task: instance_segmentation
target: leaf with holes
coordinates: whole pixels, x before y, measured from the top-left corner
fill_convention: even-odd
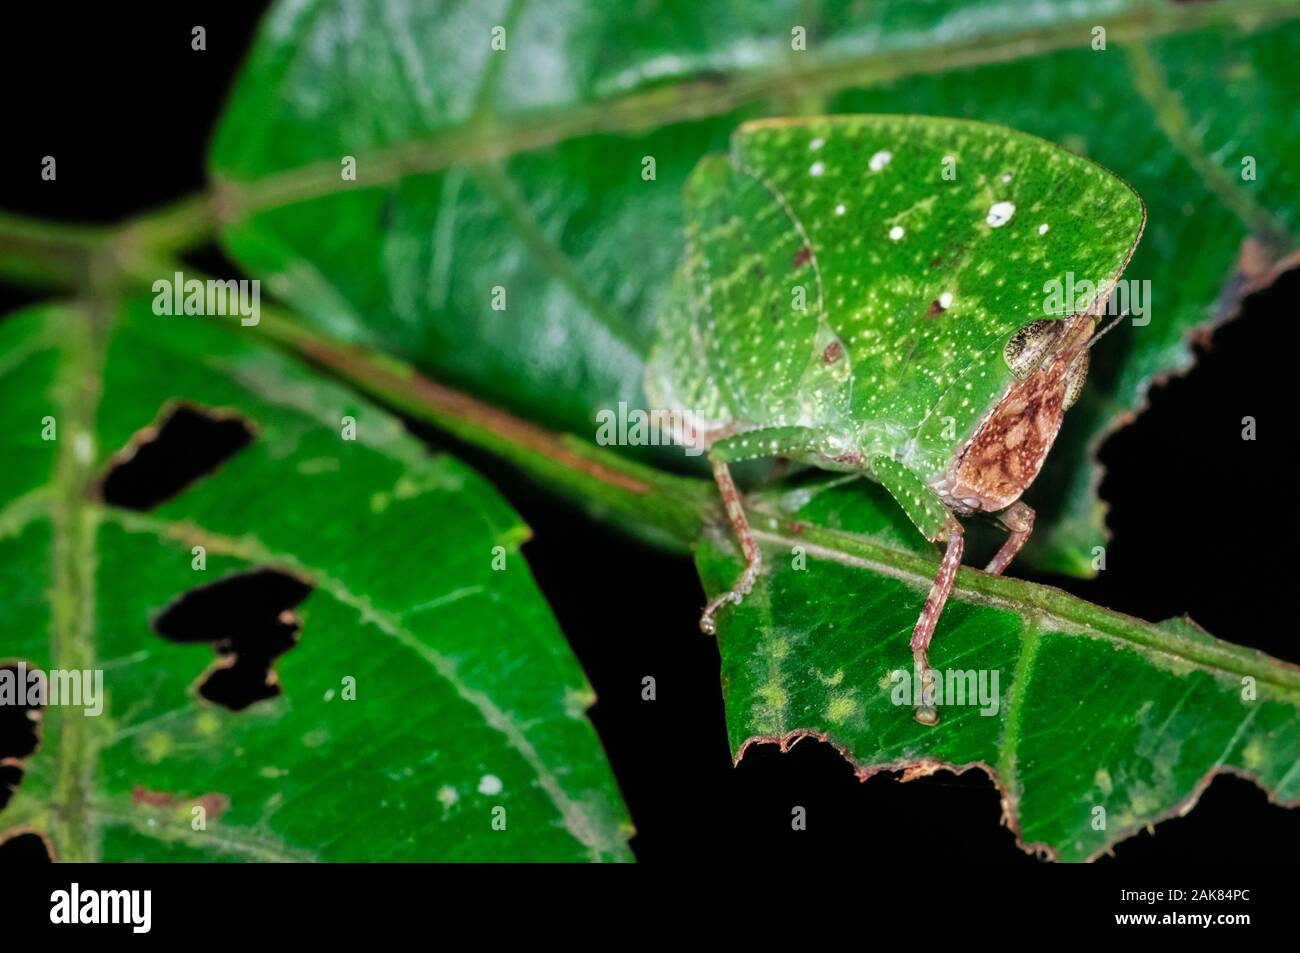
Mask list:
[[[996,121],[1091,156],[1132,185],[1149,204],[1148,231],[1121,292],[1140,323],[1107,336],[1095,353],[1087,386],[1028,500],[1039,515],[1024,558],[1040,567],[1087,576],[1106,533],[1093,451],[1107,433],[1141,406],[1152,383],[1191,364],[1187,335],[1232,315],[1244,293],[1268,282],[1296,247],[1300,177],[1285,158],[1300,151],[1297,6],[1290,0],[1224,0],[1206,5],[1159,0],[1094,0],[1032,7],[995,0],[862,4],[849,0],[659,5],[651,16],[639,5],[570,0],[561,11],[537,1],[408,5],[374,0],[368,4],[284,3],[272,13],[214,139],[210,164],[222,191],[226,244],[234,257],[294,302],[317,327],[379,347],[545,423],[590,436],[598,410],[642,403],[641,370],[682,252],[682,187],[702,155],[724,151],[732,131],[746,119],[795,113],[919,113]],[[491,45],[496,26],[504,27],[504,50]],[[346,156],[355,161],[355,180],[342,176]]]
[[[934,571],[933,557],[883,491],[864,480],[842,477],[756,497],[750,509],[766,556],[764,585],[718,623],[729,741],[736,760],[753,744],[789,745],[805,736],[835,744],[863,779],[881,771],[901,771],[906,776],[980,768],[1000,787],[1006,821],[1022,847],[1064,860],[1089,860],[1148,825],[1189,810],[1216,773],[1233,773],[1255,780],[1277,803],[1300,804],[1300,668],[1218,640],[1184,619],[1151,624],[1098,607],[1051,588],[963,569],[959,572],[931,652],[938,725],[918,725],[911,713],[917,681],[905,636]],[[727,531],[709,535],[696,558],[710,592],[727,588],[742,562]]]
[[[0,389],[10,416],[0,480],[1,692],[47,671],[45,704],[1,710],[38,716],[5,763],[1,837],[38,832],[56,857],[68,860],[627,859],[628,818],[585,711],[594,699],[519,551],[528,529],[484,480],[451,457],[429,457],[392,416],[280,356],[202,318],[159,317],[139,302],[120,309],[40,307],[0,322]]]

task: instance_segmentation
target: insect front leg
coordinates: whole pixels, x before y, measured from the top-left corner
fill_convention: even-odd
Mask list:
[[[1000,575],[1012,561],[1028,539],[1034,525],[1035,511],[1023,502],[1017,501],[996,515],[997,521],[1008,530],[1008,537],[985,569],[988,574]]]
[[[931,701],[933,688],[933,674],[928,661],[928,648],[938,621],[951,590],[956,571],[960,564],[964,546],[963,529],[953,517],[948,532],[946,548],[938,570],[912,634],[910,645],[913,654],[915,670],[921,672],[921,695],[915,706],[915,718],[923,724],[933,725],[938,723],[938,715]]]
[[[938,723],[938,715],[932,702],[934,674],[929,667],[928,649],[938,621],[951,590],[964,548],[964,535],[961,525],[943,502],[923,480],[904,465],[890,457],[881,456],[868,461],[873,473],[925,538],[933,542],[946,541],[945,552],[911,636],[910,645],[920,685],[914,700],[915,718],[921,723],[931,725]]]
[[[729,464],[746,460],[792,453],[811,446],[814,436],[813,431],[803,428],[772,428],[737,434],[719,441],[710,449],[709,456],[715,481],[720,491],[726,513],[739,541],[746,564],[745,569],[730,589],[709,601],[700,619],[700,629],[711,636],[716,633],[716,613],[723,605],[740,603],[752,590],[762,568],[762,555],[743,508],[743,502],[730,473]]]
[[[762,566],[761,552],[751,530],[739,495],[726,462],[710,459],[715,481],[721,493],[726,513],[739,541],[746,563],[745,569],[729,591],[722,593],[708,602],[700,620],[700,628],[705,634],[712,635],[716,633],[716,613],[721,606],[728,604],[737,604],[751,592]]]

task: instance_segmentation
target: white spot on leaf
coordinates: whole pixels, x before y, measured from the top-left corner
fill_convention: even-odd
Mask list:
[[[905,235],[905,230],[900,226],[895,225],[891,228],[888,234],[890,239],[896,241],[900,240]]]
[[[872,172],[879,172],[892,160],[892,153],[886,150],[880,150],[873,155],[869,161],[869,167]]]
[[[818,161],[813,163],[809,170],[810,174],[815,177],[821,176],[824,172],[824,163]]]
[[[1002,201],[994,204],[990,209],[987,215],[986,220],[987,224],[995,228],[1005,225],[1011,218],[1014,214],[1016,208],[1013,203],[1006,201]]]
[[[491,796],[499,794],[503,788],[503,784],[500,778],[491,774],[482,776],[478,786],[478,792],[485,795]]]

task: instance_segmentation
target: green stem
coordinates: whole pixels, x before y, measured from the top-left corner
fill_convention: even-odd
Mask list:
[[[407,365],[363,348],[336,343],[304,330],[301,324],[263,310],[262,326],[271,338],[378,400],[410,416],[429,423],[470,444],[492,453],[587,509],[672,549],[686,549],[697,540],[702,523],[716,518],[716,497],[711,483],[701,479],[670,474],[601,448],[573,435],[553,432],[426,378]]]
[[[271,343],[315,365],[393,409],[433,426],[472,446],[487,451],[600,518],[611,521],[659,546],[680,551],[688,549],[698,538],[702,524],[720,518],[714,486],[708,480],[672,474],[633,460],[573,435],[554,432],[428,378],[408,364],[367,347],[335,341],[279,307],[263,303],[257,327],[241,327],[238,315],[227,318],[235,333],[263,334]],[[207,278],[200,271],[168,259],[137,254],[117,259],[125,279],[141,288],[149,288],[156,277],[184,270],[190,277]]]
[[[111,234],[107,229],[88,226],[69,226],[38,221],[0,212],[0,276],[19,284],[61,288],[82,286],[89,281],[93,261],[102,254],[111,241]]]

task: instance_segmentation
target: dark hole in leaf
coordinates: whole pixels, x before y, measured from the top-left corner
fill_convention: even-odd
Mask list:
[[[23,769],[19,763],[37,750],[40,741],[38,729],[41,706],[34,704],[18,704],[16,695],[12,700],[7,694],[0,697],[0,810],[6,805],[22,779]],[[0,666],[0,691],[17,690],[17,680],[26,677],[27,671],[15,665]],[[32,684],[27,681],[29,691]]]
[[[313,588],[289,574],[269,569],[258,569],[191,590],[167,607],[153,622],[155,632],[176,643],[210,643],[220,658],[198,689],[203,698],[236,711],[280,694],[281,689],[271,668],[273,661],[296,644],[300,626],[292,609],[304,600]]]
[[[47,844],[41,836],[32,832],[26,832],[14,836],[0,843],[0,866],[16,867],[21,864],[42,863],[51,863],[52,861]]]
[[[180,405],[161,423],[152,439],[138,445],[132,455],[110,469],[101,483],[101,497],[108,504],[145,512],[176,495],[192,482],[212,472],[251,442],[253,434],[248,425],[238,417],[213,415],[188,405]]]

